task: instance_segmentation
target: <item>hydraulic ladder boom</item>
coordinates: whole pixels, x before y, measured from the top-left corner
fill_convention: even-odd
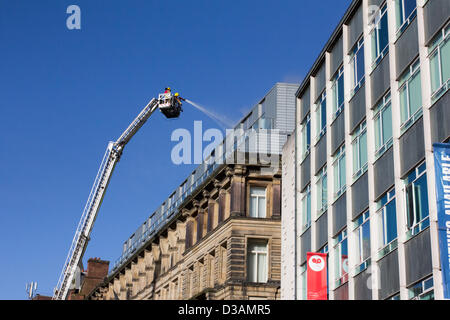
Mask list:
[[[130,140],[145,123],[153,113],[159,106],[160,100],[153,98],[123,133],[116,142],[109,143],[89,196],[81,218],[77,228],[66,260],[53,295],[54,300],[65,300],[77,267],[81,262],[89,240],[91,232],[104,196],[116,164],[120,159],[124,148]]]

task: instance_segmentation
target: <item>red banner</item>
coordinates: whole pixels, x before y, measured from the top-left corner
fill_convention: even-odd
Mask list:
[[[327,300],[327,254],[317,253],[307,253],[307,300]]]

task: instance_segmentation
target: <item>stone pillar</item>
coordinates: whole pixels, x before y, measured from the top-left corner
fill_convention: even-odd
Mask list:
[[[280,218],[281,216],[281,180],[279,177],[275,178],[274,176],[272,187],[272,206],[271,210],[272,214],[272,218]]]
[[[227,176],[231,176],[231,210],[230,214],[232,217],[241,216],[245,216],[245,202],[246,204],[245,180],[246,168],[240,165],[236,165],[233,171],[227,169]]]

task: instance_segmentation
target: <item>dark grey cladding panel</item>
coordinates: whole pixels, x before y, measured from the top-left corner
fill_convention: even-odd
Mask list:
[[[390,87],[390,69],[389,54],[387,54],[380,63],[371,74],[371,86],[372,108],[374,107],[387,91]]]
[[[425,40],[427,44],[431,41],[434,36],[442,29],[450,17],[450,1],[446,0],[432,0],[427,2],[424,8],[425,32]]]
[[[369,270],[366,270],[355,276],[354,280],[355,286],[355,300],[372,300],[372,292],[368,285],[369,277],[372,275],[367,271]]]
[[[433,143],[446,141],[450,136],[450,90],[434,104],[431,109],[431,134]]]
[[[310,88],[308,85],[308,88],[304,91],[300,97],[301,101],[300,117],[302,118],[300,120],[302,123],[308,113],[310,112]]]
[[[350,20],[348,24],[348,37],[349,47],[345,49],[348,51],[352,50],[352,49],[363,33],[363,18],[362,7],[360,4],[358,8]]]
[[[394,184],[395,179],[394,178],[394,168],[393,149],[392,147],[382,155],[382,157],[377,160],[374,165],[374,171],[375,193],[375,199],[377,199],[390,189]]]
[[[406,272],[406,281],[407,287],[411,285],[432,273],[431,239],[430,238],[430,228],[427,229],[405,243]]]
[[[324,166],[327,160],[327,137],[328,136],[324,135],[317,144],[316,147],[316,161],[314,170],[315,174]]]
[[[345,109],[344,111],[339,114],[339,115],[332,124],[331,127],[331,137],[332,135],[331,142],[332,154],[336,154],[335,153],[340,146],[341,146],[345,139],[345,115],[344,117]]]
[[[398,256],[398,251],[396,250],[383,257],[379,262],[380,274],[380,299],[384,300],[400,291],[399,269]]]
[[[408,27],[402,34],[396,43],[396,77],[399,78],[400,76],[419,54],[418,36],[418,32],[417,19],[414,19]]]
[[[324,212],[319,218],[316,223],[316,248],[320,248],[324,246],[327,243],[328,239],[328,216],[327,212]]]
[[[422,160],[425,158],[424,135],[423,118],[421,118],[412,126],[401,136],[399,140],[401,159],[400,163],[401,165],[401,177],[403,177],[411,170]]]
[[[347,282],[334,290],[334,300],[349,300],[349,295],[348,282]]]
[[[300,189],[302,190],[310,183],[311,179],[311,167],[310,162],[311,164],[311,158],[309,154],[302,163],[301,166],[301,176]]]
[[[299,264],[301,265],[305,263],[307,259],[307,253],[311,251],[311,228],[308,229],[308,230],[304,232],[301,236],[301,247],[300,260]]]
[[[334,236],[340,232],[346,225],[347,221],[347,217],[346,213],[347,209],[346,194],[345,192],[333,205],[333,227],[332,225],[333,236]]]
[[[353,132],[360,123],[366,116],[366,103],[365,86],[365,82],[361,87],[355,94],[352,98],[349,103],[350,117],[350,132]]]
[[[330,65],[331,70],[330,77],[332,78],[338,70],[341,65],[342,65],[343,59],[343,40],[342,33],[339,38],[335,43],[331,51],[330,61],[331,67]]]
[[[369,6],[374,5],[379,6],[386,0],[368,0],[368,2]]]
[[[315,89],[314,100],[312,101],[317,101],[317,100],[322,92],[325,88],[326,82],[325,63],[325,61],[323,61],[321,66],[318,70],[314,77],[315,79]]]
[[[352,219],[354,219],[360,215],[364,211],[368,208],[369,204],[368,178],[368,173],[366,172],[353,184],[351,188],[352,194]]]

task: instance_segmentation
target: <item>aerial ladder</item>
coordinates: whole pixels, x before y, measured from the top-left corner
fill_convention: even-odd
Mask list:
[[[90,236],[95,221],[108,185],[115,167],[121,156],[126,145],[158,108],[167,118],[178,118],[182,109],[182,101],[186,101],[177,94],[171,95],[170,88],[166,88],[165,93],[159,94],[158,99],[154,98],[147,104],[136,118],[115,142],[109,142],[80,220],[77,228],[59,279],[53,295],[53,300],[65,300],[66,298],[77,268],[81,264]]]

